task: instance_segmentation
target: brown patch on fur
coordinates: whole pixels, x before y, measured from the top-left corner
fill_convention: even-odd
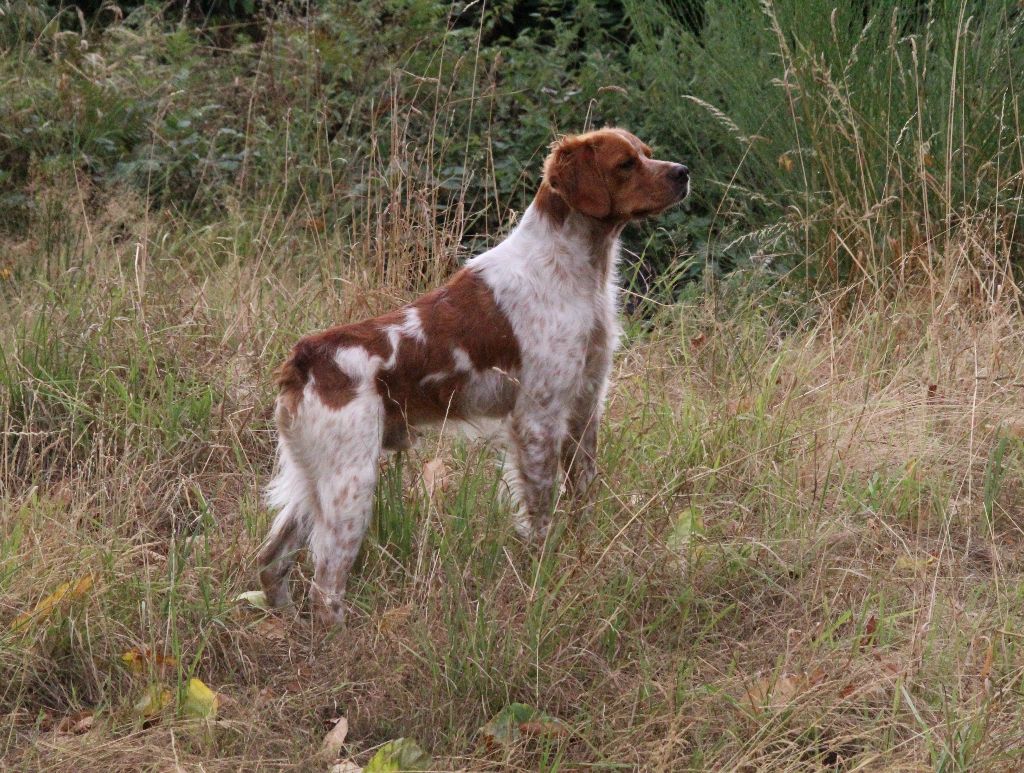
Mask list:
[[[277,383],[280,390],[280,405],[293,414],[306,385],[312,377],[315,391],[326,406],[336,409],[341,408],[355,396],[355,388],[351,378],[340,369],[334,361],[333,356],[336,346],[332,346],[330,341],[324,339],[325,333],[302,339],[296,344],[289,359],[282,365],[277,374]]]
[[[386,436],[406,437],[409,425],[446,419],[471,418],[463,413],[462,391],[473,374],[456,370],[453,349],[458,347],[466,352],[476,372],[498,369],[507,373],[518,368],[520,363],[519,346],[507,317],[497,305],[489,288],[470,269],[462,269],[444,286],[425,295],[411,305],[418,313],[426,341],[402,337],[394,367],[378,374],[378,387],[385,400]],[[435,378],[424,383],[423,378],[444,373],[444,378]]]
[[[505,373],[518,369],[520,362],[519,347],[508,319],[498,307],[489,288],[471,270],[463,269],[444,285],[410,304],[418,313],[425,341],[401,336],[393,367],[379,371],[376,384],[385,406],[384,447],[395,450],[410,446],[410,425],[452,418],[471,418],[463,413],[462,392],[473,373],[458,371],[452,350],[457,347],[465,351],[477,373],[497,368]],[[386,361],[393,355],[387,329],[403,323],[406,309],[399,309],[369,320],[333,328],[299,340],[287,362],[278,370],[279,405],[289,415],[293,413],[310,378],[318,397],[330,408],[341,408],[354,397],[357,385],[333,360],[338,348],[357,347]]]

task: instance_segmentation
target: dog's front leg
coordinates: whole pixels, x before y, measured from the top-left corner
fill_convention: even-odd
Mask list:
[[[566,493],[573,499],[581,500],[586,497],[597,475],[597,444],[598,430],[603,410],[611,364],[611,352],[606,346],[592,351],[586,363],[582,382],[568,419],[568,431],[562,446],[562,467],[566,477]]]
[[[518,509],[515,525],[517,531],[523,538],[543,541],[550,526],[558,478],[559,453],[565,437],[566,418],[562,412],[534,412],[518,409],[513,414],[510,426],[509,439],[512,462],[508,477],[508,482],[517,500]]]

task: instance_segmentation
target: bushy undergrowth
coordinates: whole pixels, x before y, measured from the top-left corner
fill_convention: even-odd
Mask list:
[[[322,3],[305,9],[274,5],[274,16],[212,17],[197,27],[174,5],[138,4],[123,15],[111,5],[87,15],[20,0],[0,20],[6,47],[0,74],[0,151],[5,228],[27,228],[41,181],[72,171],[106,187],[129,184],[153,202],[207,218],[231,205],[276,209],[338,229],[365,217],[392,223],[410,218],[424,230],[458,220],[457,243],[472,249],[529,201],[546,146],[556,135],[610,122],[624,125],[653,140],[662,155],[689,161],[697,181],[689,209],[630,238],[648,266],[643,278],[669,290],[711,268],[717,273],[756,264],[784,271],[796,267],[828,284],[895,286],[910,273],[932,271],[965,226],[1004,246],[996,250],[1019,261],[1022,149],[1018,76],[1024,69],[1024,13],[1017,2],[871,2],[841,6],[787,0],[706,4],[502,2],[488,8],[417,0],[405,3]],[[976,261],[978,270],[990,276],[995,268]]]

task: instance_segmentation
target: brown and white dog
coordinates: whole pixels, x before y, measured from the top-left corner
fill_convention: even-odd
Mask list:
[[[330,623],[343,621],[346,582],[370,521],[381,452],[409,446],[410,428],[420,424],[503,418],[508,447],[506,476],[517,501],[517,531],[526,538],[544,539],[562,482],[571,495],[589,488],[596,474],[596,442],[614,349],[618,341],[616,266],[619,235],[628,221],[660,212],[687,196],[689,172],[685,165],[652,159],[651,149],[628,131],[608,128],[559,140],[546,160],[542,185],[518,226],[499,245],[469,261],[448,283],[399,309],[367,321],[336,327],[301,339],[280,371],[275,417],[279,433],[279,470],[268,490],[268,503],[279,511],[259,556],[261,581],[269,601],[277,607],[289,603],[287,578],[297,552],[308,546],[314,565],[312,598],[317,616]]]

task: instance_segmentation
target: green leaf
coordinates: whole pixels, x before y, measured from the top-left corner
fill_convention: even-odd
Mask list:
[[[698,539],[704,535],[704,527],[700,508],[690,507],[680,512],[666,540],[666,544],[671,550],[683,552],[689,550],[696,537]]]
[[[420,771],[429,769],[432,765],[432,759],[412,739],[400,738],[391,741],[382,746],[364,768],[364,773],[398,773],[402,771]]]

